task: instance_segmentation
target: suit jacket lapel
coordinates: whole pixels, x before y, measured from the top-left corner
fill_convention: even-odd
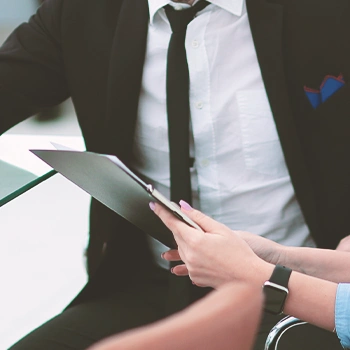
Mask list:
[[[305,157],[298,134],[294,117],[291,110],[286,83],[286,79],[284,71],[282,44],[283,36],[283,4],[279,3],[272,3],[267,0],[247,0],[247,8],[251,29],[264,82],[285,157],[298,200],[300,204],[308,224],[312,232],[317,232],[315,201],[310,177],[305,162]]]
[[[118,156],[125,161],[129,158],[132,147],[135,124],[137,115],[139,95],[141,86],[144,61],[145,57],[149,16],[148,4],[148,0],[124,0],[121,7],[112,46],[107,91],[107,105],[106,118],[104,128],[104,138],[103,142],[105,151],[117,153]]]

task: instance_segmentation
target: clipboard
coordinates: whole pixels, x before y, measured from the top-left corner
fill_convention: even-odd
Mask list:
[[[176,248],[176,244],[171,232],[153,212],[149,209],[149,202],[152,201],[160,203],[181,220],[190,226],[203,231],[199,226],[184,214],[176,204],[172,202],[154,188],[152,184],[147,184],[115,156],[96,153],[71,150],[63,147],[56,147],[56,150],[37,150],[31,149],[30,151],[54,169],[93,197],[149,235],[170,248]]]

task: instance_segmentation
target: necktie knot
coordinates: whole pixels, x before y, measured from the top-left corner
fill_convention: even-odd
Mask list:
[[[164,8],[169,21],[173,33],[184,32],[186,31],[188,24],[192,21],[196,14],[198,12],[204,9],[209,4],[206,0],[202,0],[190,8],[183,10],[175,10],[171,5],[166,5]]]

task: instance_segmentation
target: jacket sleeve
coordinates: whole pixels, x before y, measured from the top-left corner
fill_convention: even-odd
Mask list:
[[[65,77],[61,46],[61,13],[64,0],[47,0],[29,20],[28,23],[21,24],[8,38],[0,48],[0,134],[24,119],[38,112],[41,108],[55,105],[70,97]]]

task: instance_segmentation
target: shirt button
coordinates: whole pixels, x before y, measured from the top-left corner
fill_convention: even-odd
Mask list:
[[[202,101],[198,101],[197,103],[196,101],[196,108],[198,109],[202,109],[204,105]]]
[[[201,162],[202,167],[206,167],[209,166],[210,162],[208,159],[203,159]]]
[[[198,48],[199,46],[199,42],[197,40],[193,40],[192,43],[192,47],[194,48]]]
[[[174,8],[176,11],[180,11],[184,8],[180,5],[175,5]]]

